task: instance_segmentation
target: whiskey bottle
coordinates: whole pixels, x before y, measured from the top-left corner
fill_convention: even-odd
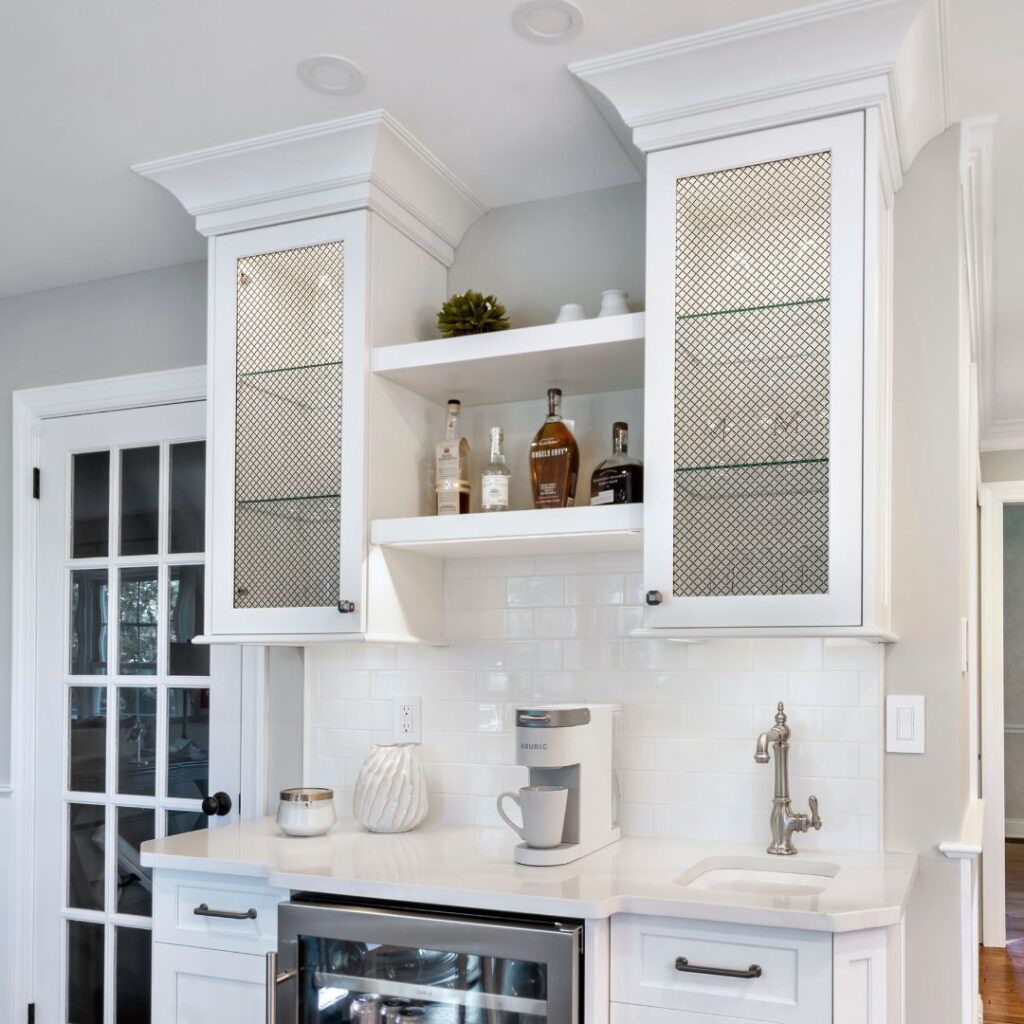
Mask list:
[[[470,488],[468,468],[470,451],[468,442],[459,432],[461,406],[459,400],[449,399],[447,407],[446,439],[437,444],[435,452],[435,483],[437,515],[452,515],[469,513]]]
[[[509,486],[511,473],[506,463],[503,447],[503,433],[500,427],[493,427],[490,431],[491,450],[489,463],[483,472],[481,480],[481,510],[485,512],[506,511],[509,507]]]
[[[639,460],[628,455],[628,425],[624,422],[615,422],[613,426],[613,453],[595,468],[591,481],[591,505],[630,503],[643,502],[643,463]]]
[[[534,438],[530,451],[531,478],[535,508],[551,508],[573,506],[579,465],[579,455],[576,441],[561,415],[561,389],[553,388],[548,390],[549,411],[544,423]]]

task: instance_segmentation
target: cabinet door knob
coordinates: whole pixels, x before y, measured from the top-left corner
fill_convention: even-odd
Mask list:
[[[221,791],[211,795],[206,796],[202,801],[201,808],[203,813],[208,816],[224,816],[231,812],[232,806],[232,801],[230,797],[227,793]]]
[[[646,592],[645,598],[646,604],[653,606],[660,605],[663,599],[662,594],[659,590],[650,590]]]
[[[348,600],[338,600],[338,611],[343,614],[352,613],[355,611],[355,602]]]

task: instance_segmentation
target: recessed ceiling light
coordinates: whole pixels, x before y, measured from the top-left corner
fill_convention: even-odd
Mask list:
[[[351,95],[363,89],[365,85],[365,77],[361,69],[354,63],[344,58],[329,53],[306,58],[299,63],[297,69],[299,78],[306,86],[315,91],[331,95]]]
[[[579,34],[583,26],[583,15],[580,9],[568,0],[527,0],[515,8],[513,15],[513,26],[519,34],[530,41],[550,44],[564,42]]]

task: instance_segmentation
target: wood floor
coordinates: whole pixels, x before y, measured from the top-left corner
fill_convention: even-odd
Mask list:
[[[1024,841],[1006,843],[1006,882],[1007,944],[1006,949],[982,947],[980,963],[980,987],[984,1007],[983,1018],[986,1024],[1024,1024]]]

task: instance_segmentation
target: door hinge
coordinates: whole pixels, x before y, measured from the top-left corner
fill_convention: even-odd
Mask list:
[[[27,1011],[27,1020],[28,1024],[35,1024],[35,1003],[30,1003],[32,1004],[28,1004]]]
[[[34,499],[39,499],[40,497],[41,476],[40,467],[34,467],[32,473],[32,495]]]

